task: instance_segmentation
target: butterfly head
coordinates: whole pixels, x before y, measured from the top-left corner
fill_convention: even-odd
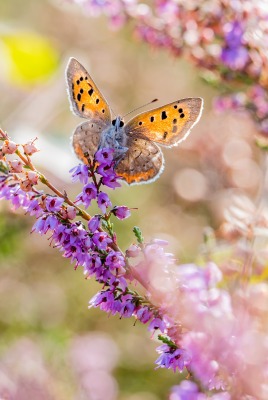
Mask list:
[[[114,126],[115,130],[116,131],[117,131],[124,126],[124,122],[122,118],[119,116],[117,117],[115,118],[117,119],[112,120],[112,125]]]

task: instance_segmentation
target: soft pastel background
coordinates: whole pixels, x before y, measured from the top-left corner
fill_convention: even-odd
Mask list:
[[[238,192],[256,198],[263,182],[260,155],[254,144],[254,128],[251,121],[243,115],[235,114],[216,115],[212,108],[212,97],[218,94],[199,80],[198,71],[185,61],[176,59],[165,51],[151,50],[133,36],[130,26],[118,32],[109,29],[106,18],[88,18],[76,7],[61,1],[12,0],[0,2],[0,125],[16,141],[23,142],[38,136],[38,147],[42,150],[32,158],[36,164],[56,186],[67,191],[70,197],[75,196],[80,190],[79,186],[71,185],[68,170],[77,163],[70,146],[70,137],[76,125],[81,121],[70,112],[65,86],[64,72],[69,56],[76,57],[89,71],[109,102],[114,112],[122,115],[156,97],[161,105],[183,97],[200,96],[206,101],[203,116],[186,142],[176,148],[164,150],[167,167],[159,180],[152,184],[129,188],[124,186],[113,194],[114,203],[138,208],[127,221],[119,224],[117,229],[119,242],[124,249],[133,242],[132,226],[139,225],[146,239],[159,237],[170,241],[170,248],[181,261],[193,261],[202,244],[204,228],[211,226],[220,232],[224,209]],[[109,317],[98,310],[87,310],[88,301],[97,289],[95,283],[84,279],[81,270],[74,272],[72,266],[54,249],[49,246],[49,241],[30,232],[33,221],[29,218],[9,210],[8,204],[0,203],[0,396],[4,399],[6,393],[12,393],[14,399],[79,399],[158,400],[164,398],[169,387],[180,378],[167,370],[154,370],[155,350],[157,344],[150,336],[145,327],[128,320]]]

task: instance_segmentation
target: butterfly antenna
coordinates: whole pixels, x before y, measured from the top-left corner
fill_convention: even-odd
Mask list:
[[[153,99],[153,100],[145,104],[134,109],[123,116],[122,118],[124,118],[128,115],[144,107],[146,107],[146,106],[155,102],[159,100],[157,99]]]

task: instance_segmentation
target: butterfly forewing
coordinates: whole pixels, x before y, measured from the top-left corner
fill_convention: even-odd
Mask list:
[[[163,156],[161,150],[157,145],[143,137],[142,136],[134,137],[129,136],[126,145],[129,149],[115,168],[116,172],[120,176],[129,184],[147,183],[154,180],[162,173],[164,166]]]
[[[71,107],[74,113],[83,118],[100,120],[106,125],[111,124],[111,114],[110,109],[106,101],[94,82],[84,67],[75,59],[71,57],[66,70],[66,74],[69,96]]]
[[[185,98],[166,105],[140,114],[136,116],[127,123],[125,127],[126,134],[130,136],[142,135],[151,140],[162,145],[170,147],[175,145],[186,138],[192,128],[198,121],[202,113],[203,101],[201,98]]]

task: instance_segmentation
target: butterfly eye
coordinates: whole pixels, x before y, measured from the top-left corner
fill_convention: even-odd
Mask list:
[[[120,127],[123,127],[124,125],[124,123],[121,119],[120,121]]]
[[[112,120],[112,125],[115,126],[116,120],[114,120],[116,119]]]

